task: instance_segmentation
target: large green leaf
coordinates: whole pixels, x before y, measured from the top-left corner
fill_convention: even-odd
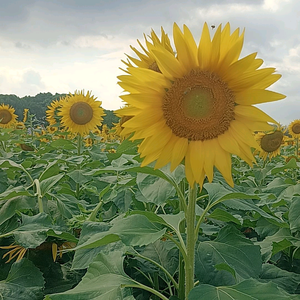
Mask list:
[[[292,294],[296,293],[296,292],[300,285],[300,274],[298,274],[281,269],[271,264],[263,264],[262,271],[260,275],[260,281],[264,282],[268,282],[272,281],[272,282],[277,284],[278,286],[279,287]]]
[[[164,203],[171,197],[175,196],[175,189],[170,183],[163,179],[155,176],[146,174],[138,173],[137,175],[136,182],[142,197],[138,197],[138,195],[136,195],[137,200],[144,202],[151,202],[160,205]]]
[[[36,205],[36,197],[33,197],[28,193],[24,194],[20,193],[19,195],[15,196],[12,197],[5,201],[1,208],[0,209],[0,225],[4,223],[5,221],[9,219],[18,211],[20,211],[24,209],[33,209]],[[31,197],[27,196],[29,194]],[[1,236],[1,231],[0,234]]]
[[[255,195],[249,195],[245,193],[238,192],[234,192],[231,190],[227,189],[220,184],[218,183],[207,183],[203,185],[209,196],[209,202],[214,205],[223,201],[231,199],[260,199],[259,196]]]
[[[135,300],[131,295],[131,291],[127,289],[121,288],[121,285],[125,285],[136,284],[123,270],[123,261],[124,259],[122,251],[114,251],[107,254],[99,253],[95,259],[90,265],[86,274],[82,279],[82,280],[75,288],[62,293],[47,295],[45,300],[102,300]]]
[[[34,266],[32,262],[25,258],[17,262],[12,265],[6,280],[0,281],[0,299],[13,300],[17,299],[20,300],[40,300],[43,295],[42,290],[44,286],[44,280],[42,274],[38,268]]]
[[[159,240],[146,246],[140,253],[144,256],[156,262],[166,269],[173,276],[178,267],[178,250],[175,246],[173,242]],[[157,272],[158,268],[152,263],[148,261],[143,260],[144,264],[147,268],[146,272]],[[161,276],[164,276],[165,274],[159,270]],[[141,270],[145,272],[144,268]]]
[[[261,247],[261,251],[264,263],[265,262],[267,262],[272,256],[273,255],[284,249],[288,248],[293,245],[297,247],[300,247],[300,240],[299,238],[292,235],[290,230],[287,228],[280,228],[274,235],[268,236],[262,241],[255,243]]]
[[[43,213],[33,216],[29,216],[22,214],[22,222],[21,226],[14,230],[10,232],[5,234],[5,236],[13,235],[15,239],[16,243],[26,248],[35,248],[45,241],[47,237],[47,232],[52,226],[51,221],[47,214]]]
[[[58,174],[51,177],[47,178],[40,182],[40,187],[42,196],[44,196],[55,184],[61,180],[64,175],[63,172],[62,174]]]
[[[285,300],[300,299],[298,295],[291,295],[287,293],[279,288],[273,283],[261,283],[256,280],[252,279],[248,279],[234,286],[223,286],[217,287],[205,284],[200,285],[191,290],[188,297],[188,300],[253,300]]]
[[[93,260],[98,253],[102,250],[104,246],[99,246],[99,247],[83,249],[79,249],[75,251],[75,255],[72,264],[72,269],[83,269],[88,267],[88,266]],[[102,232],[107,233],[110,227],[109,225],[103,222],[91,222],[87,221],[89,222],[84,222],[78,244],[79,247],[91,238],[96,234]]]
[[[290,224],[290,229],[292,233],[297,232],[295,231],[300,231],[300,197],[298,196],[294,197],[293,196],[292,202],[289,209],[289,214],[288,216]]]
[[[92,248],[101,246],[113,242],[120,240],[126,245],[131,246],[141,246],[149,244],[153,242],[162,237],[166,230],[150,222],[145,216],[141,215],[131,215],[127,217],[121,217],[114,219],[111,227],[108,231],[95,233],[86,241],[79,246],[77,246],[77,249],[82,248]]]
[[[195,267],[195,274],[201,283],[207,283],[218,286],[221,285],[231,285],[240,282],[245,279],[258,277],[261,271],[262,264],[260,252],[260,248],[254,245],[251,241],[240,234],[238,230],[231,226],[228,226],[221,229],[216,239],[212,241],[208,241],[200,242],[196,248]]]

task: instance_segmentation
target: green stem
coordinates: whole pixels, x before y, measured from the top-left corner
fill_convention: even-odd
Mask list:
[[[80,134],[78,134],[77,139],[77,154],[78,156],[81,155],[81,148],[82,138]],[[78,183],[76,183],[76,197],[79,201],[80,188],[80,184]],[[79,167],[80,169],[80,166]]]
[[[134,288],[138,288],[143,289],[150,292],[155,295],[159,297],[160,299],[165,300],[169,300],[169,299],[159,292],[154,289],[151,288],[147,286],[140,283],[136,282],[136,284],[122,284],[121,287],[122,288],[130,287]]]
[[[296,138],[296,156],[298,159],[298,155],[299,143],[299,138]]]
[[[36,188],[37,192],[38,202],[39,212],[42,213],[44,212],[42,200],[41,190],[40,187],[40,183],[38,179],[35,179],[34,181]]]
[[[94,222],[96,221],[96,217],[103,204],[103,200],[101,199],[100,201],[94,209],[88,219],[88,221],[92,221]]]
[[[189,186],[189,196],[186,217],[185,215],[186,221],[186,244],[187,256],[185,260],[185,282],[186,286],[185,291],[185,298],[188,299],[188,295],[191,290],[194,286],[194,275],[195,253],[195,212],[197,193],[197,186],[195,183],[193,187]]]
[[[182,300],[184,299],[185,295],[185,274],[184,261],[182,255],[179,254],[179,268],[178,289],[178,298]]]
[[[205,218],[206,214],[211,207],[212,206],[208,205],[207,206],[200,217],[197,223],[195,230],[195,241],[197,240],[200,227],[201,223],[202,223],[204,218]]]

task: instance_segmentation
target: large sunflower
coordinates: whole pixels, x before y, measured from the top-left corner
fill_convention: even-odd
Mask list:
[[[295,120],[289,124],[288,129],[289,134],[294,138],[300,138],[300,120],[298,119],[296,120]]]
[[[62,125],[68,129],[72,133],[77,133],[81,135],[88,134],[90,130],[94,130],[97,129],[97,126],[101,126],[104,114],[104,110],[101,106],[102,102],[97,100],[91,95],[89,90],[85,96],[83,91],[75,91],[74,95],[70,94],[65,100],[62,104],[57,115],[61,117],[61,121]]]
[[[212,40],[208,28],[205,22],[199,45],[197,45],[189,29],[184,25],[183,33],[175,23],[173,29],[174,42],[176,49],[176,57],[162,46],[154,46],[150,49],[161,72],[156,72],[150,69],[138,67],[127,67],[127,75],[119,76],[119,84],[128,94],[120,97],[130,106],[120,109],[117,113],[121,116],[133,116],[123,124],[122,134],[134,133],[133,139],[144,139],[139,147],[139,152],[144,159],[143,166],[156,160],[155,168],[159,168],[171,162],[172,171],[185,159],[186,177],[191,185],[196,182],[202,185],[205,175],[211,183],[213,176],[213,169],[215,165],[229,184],[233,185],[231,170],[231,154],[238,155],[251,165],[254,160],[250,147],[259,148],[253,136],[252,131],[269,130],[273,128],[267,122],[277,123],[271,117],[252,105],[282,99],[283,95],[265,89],[282,77],[272,68],[258,69],[264,61],[256,58],[256,53],[251,54],[239,60],[243,44],[244,32],[240,36],[238,28],[231,35],[229,23],[222,29],[220,24]]]
[[[9,128],[13,126],[15,124],[17,119],[17,115],[13,113],[15,113],[15,109],[9,105],[1,104],[0,107],[0,127],[5,128]]]

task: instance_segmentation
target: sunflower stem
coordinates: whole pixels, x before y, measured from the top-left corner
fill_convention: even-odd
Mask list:
[[[298,159],[298,155],[299,143],[299,139],[297,136],[296,141],[296,156]]]
[[[36,188],[36,192],[38,199],[38,201],[39,213],[43,213],[44,212],[42,200],[42,196],[40,187],[40,183],[38,179],[35,179],[34,181]]]
[[[188,199],[187,212],[185,217],[186,221],[186,248],[187,254],[185,262],[185,298],[188,299],[188,295],[191,290],[194,286],[194,275],[195,253],[195,246],[196,242],[195,233],[195,213],[197,194],[197,186],[195,183],[193,187],[189,186],[189,192]]]
[[[78,134],[77,137],[77,154],[78,156],[81,155],[81,148],[82,138],[80,134]],[[78,183],[76,183],[76,197],[79,201],[80,188],[80,184]],[[80,166],[78,166],[78,169],[80,169]]]

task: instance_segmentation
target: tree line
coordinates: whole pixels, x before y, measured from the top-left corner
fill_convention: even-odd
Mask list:
[[[30,114],[33,114],[38,121],[44,125],[48,125],[46,119],[46,112],[47,108],[51,103],[52,101],[57,100],[61,98],[66,96],[68,94],[57,94],[59,93],[53,94],[49,92],[47,93],[40,93],[35,96],[26,96],[21,98],[13,94],[7,95],[9,94],[0,94],[0,105],[4,104],[12,106],[15,110],[15,114],[18,115],[18,120],[21,121],[23,120],[23,112],[25,108],[29,109]],[[103,118],[103,124],[106,124],[110,129],[113,125],[113,123],[118,123],[119,119],[113,112],[112,110],[104,110],[106,115]]]

